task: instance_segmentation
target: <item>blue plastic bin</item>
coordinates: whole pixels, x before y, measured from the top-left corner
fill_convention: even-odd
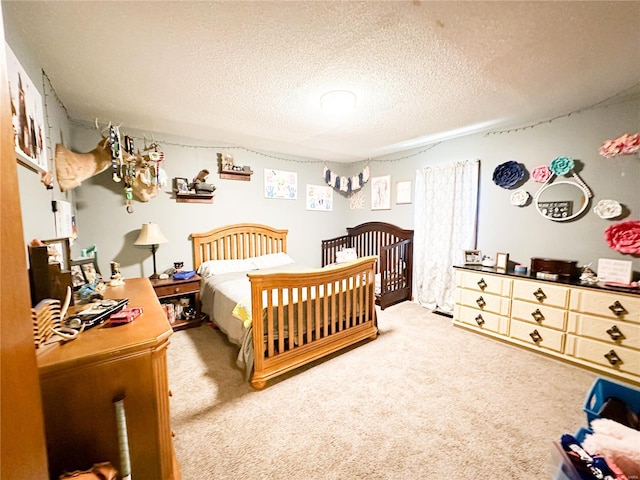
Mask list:
[[[617,398],[625,402],[635,414],[640,414],[640,390],[634,387],[624,384],[618,383],[602,378],[597,378],[586,397],[583,410],[586,413],[588,425],[590,425],[591,421],[599,417],[598,413],[608,398],[613,397]]]
[[[587,434],[588,435],[593,434],[593,431],[588,428],[584,427],[580,427],[576,433],[573,435],[580,444],[585,440]]]

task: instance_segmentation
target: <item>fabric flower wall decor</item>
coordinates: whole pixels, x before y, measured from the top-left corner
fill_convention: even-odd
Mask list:
[[[540,165],[542,166],[535,167],[532,171],[531,175],[535,182],[542,183],[546,182],[550,177],[552,173],[550,169],[545,165]]]
[[[511,194],[510,201],[512,205],[521,207],[526,205],[530,198],[530,194],[525,190],[517,190]]]
[[[524,177],[525,172],[523,166],[515,161],[508,161],[499,165],[494,169],[493,178],[494,183],[502,188],[509,189],[518,184]]]
[[[631,155],[640,152],[640,133],[634,134],[625,134],[613,140],[609,140],[603,143],[599,150],[599,154],[607,158],[611,158],[620,155]]]
[[[630,254],[640,254],[640,220],[630,220],[609,226],[605,231],[605,239],[610,248],[621,253]]]
[[[601,199],[598,203],[593,210],[600,218],[605,219],[612,219],[617,217],[622,214],[622,207],[620,203],[614,200],[608,199]]]
[[[558,176],[566,175],[568,173],[573,169],[575,164],[573,159],[569,157],[558,157],[552,161],[550,166],[550,170]]]

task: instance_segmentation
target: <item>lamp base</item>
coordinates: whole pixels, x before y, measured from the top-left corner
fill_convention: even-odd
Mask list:
[[[147,278],[154,280],[159,279],[159,274],[155,273],[151,275]]]

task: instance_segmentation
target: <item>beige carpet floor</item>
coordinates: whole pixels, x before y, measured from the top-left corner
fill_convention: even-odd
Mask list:
[[[408,301],[379,312],[380,337],[275,380],[263,391],[253,391],[235,365],[236,348],[218,331],[206,326],[174,333],[168,352],[169,383],[172,390],[171,417],[176,453],[184,480],[223,479],[451,479],[553,479],[552,442],[565,433],[572,433],[587,422],[581,406],[597,374],[451,325],[451,319],[434,314]]]

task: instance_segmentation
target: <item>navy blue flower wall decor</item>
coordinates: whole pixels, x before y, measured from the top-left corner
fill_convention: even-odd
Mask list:
[[[522,181],[525,175],[525,171],[522,165],[515,161],[508,161],[499,165],[494,169],[493,176],[493,182],[500,187],[507,189],[512,188]]]

